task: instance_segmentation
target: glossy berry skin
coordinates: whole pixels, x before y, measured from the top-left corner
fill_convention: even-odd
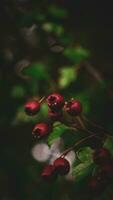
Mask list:
[[[36,124],[32,132],[32,135],[36,138],[42,138],[48,135],[51,131],[51,127],[46,123],[40,123]]]
[[[70,165],[68,161],[69,160],[67,160],[64,158],[60,158],[62,157],[58,158],[54,161],[53,166],[54,164],[55,169],[59,175],[63,175],[62,176],[67,174],[68,173],[70,169]]]
[[[25,105],[25,110],[26,114],[30,115],[34,115],[37,114],[40,109],[40,105],[39,101],[35,100],[29,100]]]
[[[62,117],[62,112],[58,111],[60,112],[57,112],[53,110],[49,110],[48,113],[49,118],[54,121],[60,121],[60,120]]]
[[[50,181],[50,182],[55,180],[57,178],[57,174],[53,165],[46,165],[43,170],[41,174],[41,177],[46,181]]]
[[[47,103],[50,109],[58,112],[60,109],[61,111],[61,109],[64,105],[64,100],[63,96],[57,93],[54,93],[50,95],[47,97]]]
[[[100,165],[101,164],[105,163],[111,160],[111,155],[109,151],[110,150],[108,150],[105,148],[99,148],[101,149],[97,149],[94,153],[93,155],[93,159],[95,163]]]
[[[82,110],[82,103],[81,105],[80,101],[76,100],[70,100],[72,101],[67,102],[64,107],[65,111],[71,115],[73,116],[77,116],[81,114]]]

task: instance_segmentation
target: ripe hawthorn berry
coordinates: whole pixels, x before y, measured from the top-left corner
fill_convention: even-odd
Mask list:
[[[57,112],[53,110],[49,110],[48,113],[49,118],[54,121],[58,121],[57,120],[59,121],[60,120],[62,116],[62,112],[58,111],[60,112]]]
[[[51,110],[58,111],[64,106],[64,100],[63,96],[57,93],[54,93],[50,95],[47,97],[47,103]]]
[[[70,165],[68,161],[69,160],[67,160],[64,158],[60,158],[62,157],[58,158],[54,161],[53,166],[54,164],[55,170],[56,170],[58,174],[62,175],[66,175],[69,171],[70,169]]]
[[[92,176],[89,181],[88,185],[91,190],[92,193],[92,191],[95,192],[102,192],[105,186],[105,182],[106,183],[104,179],[97,175],[98,176],[94,175],[96,176]]]
[[[36,124],[32,132],[32,135],[37,138],[41,138],[47,136],[51,131],[51,126],[46,123],[40,123]]]
[[[46,181],[53,181],[57,178],[57,174],[53,165],[46,165],[43,170],[41,174],[41,177]]]
[[[110,150],[108,150],[105,148],[100,148],[96,150],[93,154],[93,159],[95,163],[100,165],[101,164],[105,163],[111,160],[111,155],[109,151]]]
[[[105,178],[107,179],[105,180],[113,180],[113,163],[107,163],[106,165],[106,163],[102,165],[100,171],[101,176]]]
[[[26,102],[25,106],[25,110],[26,114],[30,115],[34,115],[37,114],[40,109],[40,105],[39,101],[35,100],[28,100],[30,101]]]
[[[68,102],[66,102],[66,103],[64,107],[64,108],[66,112],[73,116],[77,116],[81,114],[82,110],[82,105],[80,101],[76,100],[72,100]]]

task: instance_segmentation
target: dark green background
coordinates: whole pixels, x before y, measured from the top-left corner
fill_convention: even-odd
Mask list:
[[[53,184],[46,184],[41,180],[40,175],[43,165],[32,159],[30,152],[31,148],[35,142],[31,137],[31,133],[34,122],[28,121],[26,124],[22,118],[17,126],[14,123],[19,107],[24,105],[27,98],[36,95],[42,96],[49,93],[44,79],[37,81],[29,81],[21,78],[16,71],[16,64],[21,60],[28,57],[32,61],[42,60],[42,62],[49,61],[53,65],[52,68],[47,67],[50,77],[54,77],[57,81],[58,71],[62,65],[71,64],[60,54],[55,54],[48,50],[48,46],[43,41],[44,35],[39,32],[39,47],[30,47],[25,41],[20,32],[21,27],[29,27],[35,23],[39,24],[42,22],[37,22],[29,17],[29,13],[35,10],[40,11],[44,14],[48,13],[48,9],[51,4],[54,4],[68,11],[68,17],[63,20],[58,20],[58,23],[65,27],[67,35],[70,34],[76,44],[81,44],[82,46],[90,51],[91,55],[87,60],[103,75],[103,82],[101,83],[96,80],[90,75],[82,69],[77,80],[61,91],[65,97],[75,96],[81,94],[82,103],[89,107],[89,112],[86,112],[86,115],[104,126],[107,130],[112,132],[113,128],[113,62],[113,19],[112,4],[111,6],[108,0],[106,3],[102,2],[64,0],[46,1],[31,0],[26,1],[12,0],[1,0],[0,3],[0,128],[1,126],[0,135],[0,200],[53,200],[57,199],[62,200],[75,200],[73,199],[82,200],[113,200],[112,185],[106,189],[103,195],[94,197],[87,188],[87,179],[82,181],[78,184],[69,182],[64,179],[59,180]],[[9,58],[6,52],[7,49],[13,51],[13,59]],[[22,91],[13,93],[14,86],[21,86]],[[57,21],[54,17],[49,16],[49,20],[56,23]],[[70,144],[73,139],[71,139]]]

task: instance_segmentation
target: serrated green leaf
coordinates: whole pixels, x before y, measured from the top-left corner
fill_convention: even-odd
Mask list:
[[[45,79],[44,80],[46,79],[47,81],[49,79],[49,75],[46,67],[43,63],[34,63],[30,65],[31,66],[25,67],[22,71],[22,73],[27,76],[29,76],[35,79],[41,80]]]
[[[87,49],[80,47],[76,48],[68,48],[64,50],[64,55],[70,59],[72,61],[78,63],[88,58],[90,55],[89,51]]]
[[[61,124],[58,126],[56,126],[48,138],[48,144],[51,145],[55,139],[56,139],[62,135],[65,131],[67,128],[65,125]]]
[[[104,144],[104,147],[108,149],[113,156],[113,139],[111,138],[107,138]]]
[[[77,180],[81,180],[79,179],[86,177],[84,176],[88,176],[91,172],[93,168],[93,164],[90,164],[86,162],[85,163],[81,163],[77,165],[77,166],[73,168],[72,173],[72,174],[76,179]]]
[[[73,67],[64,67],[66,68],[62,68],[60,71],[60,73],[59,84],[60,88],[64,88],[68,86],[72,81],[76,80],[77,74],[76,73],[76,69]]]
[[[78,158],[81,162],[85,162],[89,163],[89,164],[93,162],[93,156],[92,158],[93,150],[89,147],[83,147],[82,149],[81,147],[77,153]]]

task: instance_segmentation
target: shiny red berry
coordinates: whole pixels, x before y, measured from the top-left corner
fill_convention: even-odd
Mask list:
[[[37,138],[41,138],[47,136],[51,131],[51,127],[46,123],[40,123],[36,124],[32,132],[32,135]]]
[[[111,159],[111,155],[109,151],[110,150],[108,150],[105,148],[102,148],[98,149],[94,152],[93,157],[94,162],[97,164],[102,164],[107,162]]]
[[[39,101],[35,100],[29,100],[25,105],[25,110],[26,114],[30,115],[34,115],[37,114],[40,109],[40,105]]]
[[[49,95],[47,98],[47,103],[48,105],[51,109],[56,111],[57,109],[57,111],[61,109],[64,105],[64,100],[63,96],[57,93],[56,93]]]
[[[41,177],[46,181],[53,181],[57,178],[57,174],[53,165],[46,165],[43,170],[41,174]]]
[[[62,112],[58,111],[60,112],[57,112],[53,110],[49,110],[48,113],[49,118],[54,121],[60,121],[60,120],[62,116]]]
[[[72,100],[68,102],[67,102],[64,107],[65,111],[71,115],[73,116],[77,116],[81,114],[82,110],[82,105],[80,101],[76,100]]]
[[[69,171],[70,169],[70,165],[68,161],[69,160],[67,160],[64,158],[60,158],[62,157],[58,158],[54,161],[53,166],[54,164],[55,170],[56,170],[58,174],[62,175],[66,175]]]

